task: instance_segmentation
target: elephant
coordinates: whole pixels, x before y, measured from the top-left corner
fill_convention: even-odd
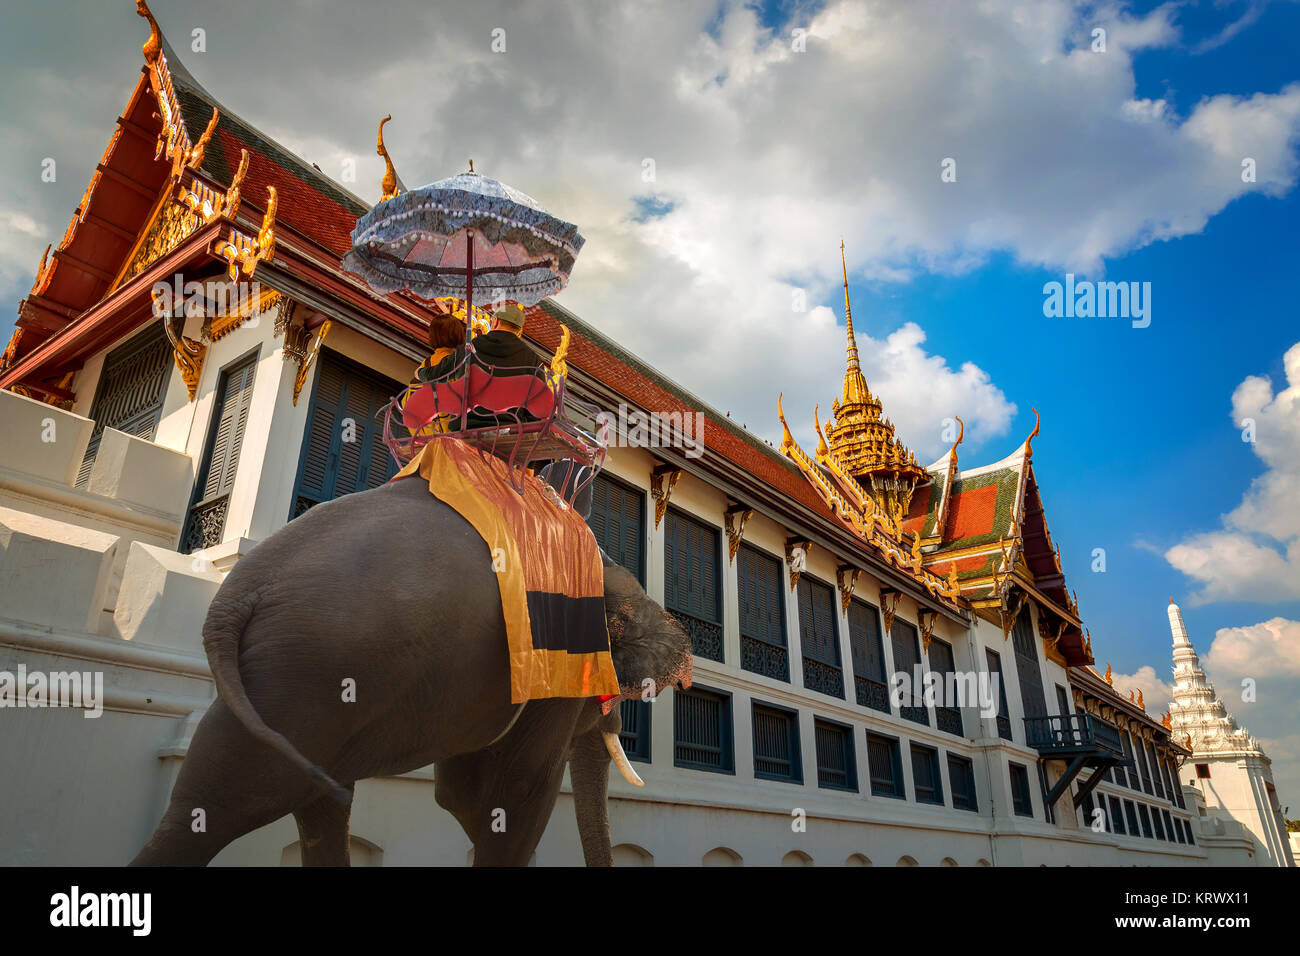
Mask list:
[[[455,816],[474,846],[474,865],[525,865],[545,830],[568,762],[584,859],[589,866],[612,864],[606,790],[611,759],[631,782],[639,782],[618,742],[620,700],[691,684],[690,640],[680,623],[647,596],[632,574],[605,559],[605,609],[621,696],[611,701],[555,698],[511,704],[507,641],[496,575],[487,545],[465,518],[430,493],[426,482],[414,476],[317,505],[267,538],[236,564],[213,597],[203,628],[203,641],[219,695],[197,726],[160,824],[130,865],[205,865],[230,842],[291,812],[297,821],[304,865],[348,865],[348,819],[356,781],[435,765],[435,800]]]

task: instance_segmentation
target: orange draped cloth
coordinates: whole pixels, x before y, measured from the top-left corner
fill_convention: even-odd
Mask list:
[[[473,526],[488,546],[498,583],[509,648],[512,702],[558,697],[575,698],[618,695],[619,688],[610,653],[604,606],[603,567],[596,539],[581,516],[561,504],[548,484],[530,474],[524,475],[522,496],[508,484],[505,463],[448,436],[433,439],[393,480],[415,475],[427,480],[430,492],[453,508]]]

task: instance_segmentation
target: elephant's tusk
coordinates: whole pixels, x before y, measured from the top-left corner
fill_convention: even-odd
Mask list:
[[[611,758],[623,777],[630,783],[636,786],[644,786],[644,782],[632,767],[621,745],[618,735],[613,733],[603,732],[602,736]]]

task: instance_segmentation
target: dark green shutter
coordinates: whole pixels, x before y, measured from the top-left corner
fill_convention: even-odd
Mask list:
[[[186,524],[181,540],[181,550],[186,553],[221,543],[222,537],[252,399],[257,356],[253,354],[221,372],[213,414]]]
[[[90,441],[78,474],[77,487],[85,487],[94,463],[104,428],[112,428],[152,442],[160,416],[172,362],[171,351],[161,324],[155,323],[145,331],[111,352],[105,359],[89,416],[94,422]]]
[[[779,561],[762,553],[747,545],[741,544],[738,555],[739,614],[740,634],[781,648],[786,645],[781,586],[781,565]]]
[[[603,474],[598,474],[592,482],[592,504],[588,522],[599,544],[609,558],[635,575],[640,583],[645,584],[644,549],[644,494]]]
[[[290,518],[296,517],[316,504],[355,492],[379,487],[396,474],[398,467],[383,441],[382,409],[401,388],[400,384],[331,353],[323,353],[319,361],[307,420]]]

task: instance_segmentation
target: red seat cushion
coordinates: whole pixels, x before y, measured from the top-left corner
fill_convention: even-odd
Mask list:
[[[511,412],[522,409],[540,421],[549,418],[554,408],[555,400],[554,392],[546,382],[533,375],[496,375],[476,364],[471,364],[468,380],[464,376],[452,382],[427,383],[410,395],[402,407],[403,421],[408,429],[416,431],[440,414],[460,415],[465,408],[467,386],[469,409],[477,408],[492,412]]]

